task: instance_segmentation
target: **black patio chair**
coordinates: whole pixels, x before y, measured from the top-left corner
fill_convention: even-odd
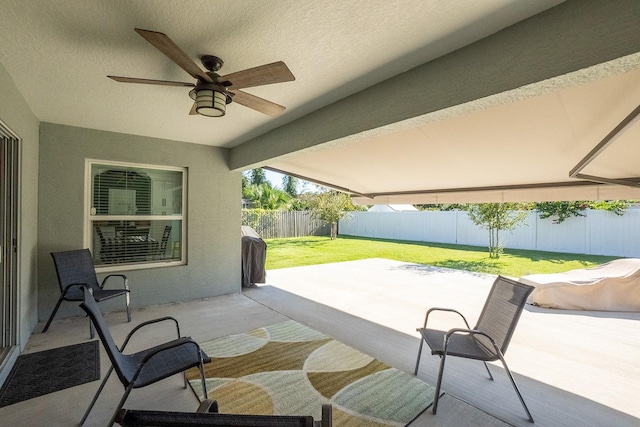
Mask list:
[[[111,373],[115,370],[120,381],[126,389],[110,421],[107,425],[111,427],[129,395],[134,388],[141,388],[182,372],[184,379],[184,388],[188,388],[185,371],[193,367],[198,367],[200,371],[204,396],[207,396],[206,384],[203,364],[210,362],[210,358],[202,351],[197,343],[191,337],[181,337],[178,323],[176,319],[168,316],[144,322],[136,326],[126,337],[121,348],[117,347],[104,320],[95,300],[91,294],[91,289],[87,287],[80,287],[84,292],[83,301],[80,306],[90,318],[97,331],[101,341],[112,364],[99,387],[81,421],[79,425],[83,425],[105,385]],[[143,327],[163,321],[173,321],[176,327],[177,338],[156,346],[130,354],[122,353],[133,335]]]
[[[114,241],[110,238],[105,238],[104,234],[100,226],[95,226],[94,228],[100,242],[100,258],[104,263],[108,264],[112,263],[117,259],[116,254],[116,246]]]
[[[93,259],[89,249],[75,250],[51,253],[55,266],[61,293],[60,297],[45,326],[42,332],[46,333],[60,306],[63,301],[70,301],[81,302],[84,298],[80,285],[86,286],[92,289],[94,299],[98,302],[120,296],[125,296],[127,318],[127,322],[131,322],[130,305],[130,294],[127,275],[121,274],[111,274],[105,277],[103,281],[99,284],[96,274]],[[103,289],[109,279],[114,277],[122,279],[124,288],[114,289]],[[91,338],[95,337],[91,327],[90,332]]]
[[[219,414],[216,401],[210,400],[204,400],[196,412],[181,412],[149,411],[121,409],[116,420],[122,427],[172,427],[176,426],[185,427],[199,426],[216,427],[307,427],[332,427],[332,408],[330,404],[322,404],[322,419],[315,421],[312,416],[249,415],[241,414]]]
[[[441,358],[434,401],[431,411],[436,415],[446,357],[453,356],[479,360],[483,361],[491,381],[493,377],[486,362],[500,359],[526,412],[530,422],[534,422],[530,412],[506,363],[504,356],[529,294],[533,291],[533,287],[498,275],[491,289],[475,328],[471,329],[465,317],[457,310],[442,308],[432,308],[427,311],[423,327],[416,329],[422,336],[418,353],[414,374],[417,375],[424,341],[430,347],[432,355],[437,355]],[[435,311],[444,311],[456,313],[461,316],[467,328],[455,328],[445,331],[427,328],[427,322],[430,314]]]
[[[172,229],[172,225],[166,225],[163,232],[158,248],[157,255],[161,257],[161,258],[165,258],[169,239],[171,234]]]

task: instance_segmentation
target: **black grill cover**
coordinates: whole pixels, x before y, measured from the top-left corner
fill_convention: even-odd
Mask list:
[[[242,264],[242,287],[251,287],[258,283],[265,283],[266,273],[265,267],[266,259],[266,253],[267,245],[254,229],[248,226],[241,226],[242,240],[242,252],[241,256]]]

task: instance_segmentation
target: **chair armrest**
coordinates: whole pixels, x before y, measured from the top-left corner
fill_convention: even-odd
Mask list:
[[[487,338],[491,343],[496,351],[496,355],[501,355],[501,352],[495,340],[491,336],[484,332],[478,330],[459,328],[455,328],[448,330],[444,337],[444,346],[443,351],[445,355],[446,353],[448,344],[451,336],[455,334],[462,333],[473,335],[481,335]]]
[[[191,426],[208,426],[231,427],[229,426],[262,427],[271,426],[298,427],[311,426],[310,417],[298,416],[258,415],[235,414],[231,414],[171,412],[140,410],[121,409],[114,420],[122,426],[131,427],[144,427],[155,426],[174,427],[179,425],[184,427]]]
[[[180,338],[180,330],[178,321],[174,318],[169,316],[159,318],[140,323],[129,332],[124,341],[120,349],[118,349],[122,352],[128,343],[131,338],[137,331],[146,326],[164,321],[168,321],[169,320],[174,322],[176,327],[177,338]]]
[[[110,274],[105,277],[99,286],[100,286],[101,290],[105,285],[107,281],[107,280],[113,277],[119,277],[123,280],[124,286],[124,288],[128,291],[129,291],[128,280],[127,276],[123,274]]]
[[[202,353],[198,344],[190,337],[183,337],[172,341],[167,342],[156,347],[153,350],[146,353],[144,358],[140,362],[137,373],[141,371],[145,364],[157,354],[167,350],[173,348],[186,345],[192,345],[196,347],[197,352],[202,360]],[[138,376],[135,374],[134,378]]]
[[[74,287],[84,287],[90,289],[89,285],[85,283],[73,283],[73,284],[66,285],[62,292],[62,297],[64,297],[69,290]]]
[[[463,320],[468,329],[470,329],[469,323],[467,321],[464,315],[462,314],[458,311],[453,309],[447,308],[433,307],[435,308],[430,308],[426,313],[423,328],[426,328],[429,316],[432,312],[437,311],[450,312],[458,314]]]
[[[292,426],[301,427],[305,426],[324,427],[332,427],[331,404],[322,404],[322,420],[311,423],[310,417],[300,416],[258,415],[234,414],[217,414],[217,402],[213,400],[204,400],[200,405],[195,413],[120,409],[115,421],[122,426],[138,427],[142,426],[147,427],[151,425],[156,426],[218,426],[222,427],[237,426],[257,427],[262,426]]]
[[[131,382],[135,383],[140,374],[151,359],[158,354],[170,349],[187,345],[194,346],[197,353],[200,359],[201,363],[204,363],[202,352],[199,345],[190,337],[184,337],[171,341],[167,342],[156,347],[147,353],[145,355],[140,361],[132,378]]]

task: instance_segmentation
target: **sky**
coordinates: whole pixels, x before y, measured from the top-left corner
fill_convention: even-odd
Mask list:
[[[279,173],[263,169],[265,174],[266,179],[271,183],[272,187],[282,189],[282,182],[284,174]],[[314,192],[318,191],[318,188],[322,188],[315,185],[307,181],[301,180],[303,179],[298,179],[298,183],[297,190],[298,194],[309,191]]]
[[[264,170],[266,178],[271,184],[274,187],[282,188],[282,180],[284,175],[279,173],[267,170]]]
[[[282,180],[284,175],[279,173],[267,170],[264,170],[266,179],[270,182],[272,186],[282,189]],[[299,179],[298,181],[297,190],[299,194],[305,190],[312,190],[313,185],[305,181]]]

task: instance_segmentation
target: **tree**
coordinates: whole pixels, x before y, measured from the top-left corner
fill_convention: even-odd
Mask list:
[[[465,204],[416,204],[415,207],[422,211],[428,210],[433,211],[442,211],[463,210],[467,209]]]
[[[542,202],[534,203],[533,208],[538,211],[540,219],[545,219],[554,216],[553,223],[558,224],[573,216],[587,216],[584,212],[587,209],[602,210],[606,210],[620,216],[623,215],[627,207],[637,203],[636,201],[630,200],[610,200],[608,201],[568,201]]]
[[[331,225],[331,230],[330,237],[333,241],[337,236],[337,227],[338,221],[346,215],[346,211],[352,206],[350,197],[346,194],[335,190],[332,190],[313,194],[309,198],[309,206],[312,212],[312,216],[317,219],[327,222]]]
[[[527,217],[527,212],[518,209],[520,206],[516,203],[487,203],[482,204],[467,205],[467,212],[469,217],[475,224],[489,231],[489,250],[490,258],[499,258],[503,250],[499,240],[499,232],[502,230],[512,230]]]
[[[297,189],[298,183],[298,179],[294,177],[288,175],[284,175],[282,179],[282,184],[284,192],[288,194],[293,198],[297,197],[298,193]]]
[[[295,198],[292,198],[290,202],[290,210],[295,211],[310,211],[309,200],[310,194],[304,193],[299,195]]]
[[[573,216],[585,216],[584,212],[589,206],[587,201],[556,201],[554,202],[542,202],[534,203],[534,209],[538,211],[540,219],[545,219],[553,216],[557,217],[553,221],[554,224],[558,224]]]
[[[597,209],[610,211],[619,216],[623,215],[628,207],[639,204],[637,200],[609,200],[605,201],[596,201],[590,202],[589,207],[592,209]]]
[[[249,173],[249,180],[250,184],[255,185],[261,185],[267,183],[265,171],[261,168],[254,168],[256,169],[252,169]]]
[[[243,193],[243,197],[244,197],[252,201],[255,208],[272,210],[287,209],[290,201],[290,196],[286,193],[278,189],[272,187],[266,182],[259,185],[251,185],[247,187]]]

